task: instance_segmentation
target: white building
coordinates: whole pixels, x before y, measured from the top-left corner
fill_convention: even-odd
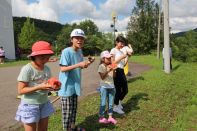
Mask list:
[[[5,57],[9,59],[15,59],[15,52],[14,37],[13,26],[12,9],[12,5],[11,0],[0,0],[0,46],[4,46],[3,47],[5,51]]]

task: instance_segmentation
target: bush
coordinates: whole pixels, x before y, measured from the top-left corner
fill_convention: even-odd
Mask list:
[[[172,54],[174,59],[184,62],[197,62],[197,33],[193,31],[190,31],[186,33],[183,37],[179,37],[175,38],[175,39],[172,43]]]

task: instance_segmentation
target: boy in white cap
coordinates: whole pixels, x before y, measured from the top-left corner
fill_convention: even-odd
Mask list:
[[[77,107],[78,96],[82,95],[81,94],[81,69],[86,68],[92,63],[88,61],[84,61],[82,52],[81,48],[83,47],[85,39],[85,34],[83,30],[79,29],[74,29],[70,34],[72,46],[70,47],[65,48],[62,52],[60,60],[60,68],[59,79],[62,84],[61,88],[58,93],[59,97],[60,95],[62,113],[63,121],[63,129],[66,130],[70,131],[75,130],[81,130],[81,131],[85,130],[85,129],[78,127],[75,126]]]

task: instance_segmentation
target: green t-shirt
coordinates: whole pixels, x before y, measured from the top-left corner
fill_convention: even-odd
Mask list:
[[[33,87],[46,81],[51,77],[51,72],[49,68],[50,67],[44,66],[44,69],[41,71],[36,70],[31,64],[31,63],[26,64],[28,65],[23,66],[17,80],[22,82],[26,82],[28,83],[28,87]],[[29,104],[42,104],[48,101],[48,91],[46,90],[38,90],[36,91],[31,93],[23,94],[21,98],[24,101]]]

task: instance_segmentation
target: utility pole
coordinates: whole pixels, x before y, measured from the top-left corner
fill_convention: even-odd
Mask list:
[[[166,73],[170,73],[170,55],[169,40],[169,0],[163,0],[164,10],[164,57],[163,55],[164,59],[164,70]]]
[[[115,46],[115,36],[116,38],[115,34],[116,30],[115,25],[116,19],[117,17],[115,12],[113,10],[112,15],[113,26],[113,30],[114,42],[113,42]],[[111,27],[112,27],[112,26],[111,25]]]
[[[159,15],[158,26],[158,33],[157,46],[157,59],[160,59],[160,40],[161,26],[161,6],[162,0],[160,0],[159,7],[159,13],[158,11]]]

